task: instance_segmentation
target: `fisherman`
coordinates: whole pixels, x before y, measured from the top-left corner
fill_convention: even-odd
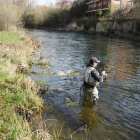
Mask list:
[[[93,104],[93,102],[99,99],[98,94],[97,85],[98,87],[99,82],[103,82],[103,79],[108,75],[104,72],[106,71],[102,71],[101,75],[100,76],[98,72],[95,68],[97,67],[98,63],[100,63],[100,59],[99,61],[96,57],[92,57],[89,61],[89,62],[86,66],[84,70],[83,80],[84,80],[83,84],[84,100],[86,102],[89,104]]]

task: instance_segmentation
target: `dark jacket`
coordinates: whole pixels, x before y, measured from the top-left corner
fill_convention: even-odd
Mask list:
[[[88,67],[93,67],[94,68],[91,72],[91,76],[97,81],[99,82],[103,82],[103,78],[104,76],[103,75],[99,75],[98,71],[97,71],[93,65],[89,63],[85,66]],[[84,86],[93,88],[94,87],[90,85],[84,81]]]

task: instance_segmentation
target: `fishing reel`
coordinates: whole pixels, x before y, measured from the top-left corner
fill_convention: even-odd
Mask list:
[[[105,73],[104,75],[105,79],[107,77],[107,73]]]
[[[107,73],[105,73],[104,76],[104,80],[108,79],[107,78]]]

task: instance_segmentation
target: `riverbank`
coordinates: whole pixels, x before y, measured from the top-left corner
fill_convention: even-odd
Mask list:
[[[139,32],[140,30],[139,25],[140,25],[138,20],[134,19],[128,19],[124,21],[123,19],[116,19],[115,21],[111,20],[105,20],[91,19],[83,20],[79,19],[79,20],[74,21],[69,24],[65,27],[61,28],[45,28],[48,30],[62,31],[71,32],[79,32],[89,34],[101,34],[107,36],[112,36],[110,37],[121,39],[119,38],[128,39],[130,40],[133,41],[139,45],[140,41],[140,36]]]
[[[31,56],[35,54],[35,50],[39,47],[40,43],[24,32],[15,30],[16,31],[1,31],[0,34],[0,90],[0,111],[1,109],[0,116],[0,139],[35,139],[40,139],[44,137],[48,139],[50,139],[50,135],[46,132],[42,132],[44,131],[42,129],[40,134],[39,132],[41,131],[38,131],[33,132],[31,126],[30,128],[30,123],[34,118],[35,115],[41,113],[41,112],[43,108],[43,99],[38,96],[37,93],[38,95],[40,89],[39,88],[36,84],[28,75],[30,70],[30,66],[33,62],[32,61]]]

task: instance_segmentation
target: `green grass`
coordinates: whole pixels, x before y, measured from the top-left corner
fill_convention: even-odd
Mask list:
[[[27,116],[31,115],[32,119],[35,114],[40,113],[43,107],[43,100],[36,94],[37,90],[36,85],[31,84],[33,83],[29,77],[24,75],[20,72],[17,73],[17,72],[13,70],[13,75],[10,75],[11,71],[10,68],[8,71],[7,66],[8,64],[12,65],[12,67],[16,69],[18,65],[17,64],[17,60],[21,61],[20,60],[20,50],[13,53],[12,54],[8,53],[8,57],[3,57],[3,50],[4,52],[7,46],[3,47],[0,51],[0,140],[13,140],[20,139],[18,140],[33,139],[38,140],[37,134],[33,134],[32,130],[29,125],[27,117]],[[19,41],[24,43],[22,44],[21,42],[21,52],[24,47],[26,38],[22,38],[22,37],[23,36],[18,33],[7,31],[0,31],[0,43],[8,43],[9,45],[8,48],[10,53],[10,48],[9,46],[13,45],[15,41]],[[30,66],[32,64],[32,60],[27,58],[29,57],[25,55],[24,57],[27,61]],[[18,46],[16,42],[15,45],[17,45]],[[34,46],[30,46],[28,47],[32,47]]]
[[[30,67],[33,63],[34,65],[34,62],[30,57],[28,60],[28,64]]]
[[[3,43],[7,43],[16,41],[20,40],[21,36],[20,34],[16,32],[4,31],[0,31],[0,42]]]
[[[0,58],[0,65],[6,66],[6,61],[5,60],[1,60]]]
[[[0,84],[1,84],[3,80],[4,80],[6,75],[8,75],[8,72],[6,72],[6,74],[0,70]]]
[[[12,57],[11,58],[11,63],[14,64],[17,62],[18,57],[15,55]]]
[[[22,120],[24,119],[20,116],[18,116],[14,113],[12,111],[13,108],[8,106],[7,108],[3,109],[0,113],[0,114],[3,119],[3,120],[0,121],[0,133],[1,131],[0,139],[5,140],[9,140],[7,139],[11,140],[18,139],[22,140],[26,137],[31,137],[31,132],[27,125],[26,120]]]
[[[37,113],[39,113],[41,110],[40,106],[42,103],[41,99],[37,96],[35,92],[33,90],[31,93],[27,92],[24,88],[20,87],[19,89],[16,85],[19,83],[19,79],[23,78],[22,77],[22,74],[18,74],[14,77],[10,78],[8,78],[8,74],[5,72],[0,71],[0,102],[0,126],[0,139],[21,139],[21,140],[27,137],[31,138],[31,130],[28,128],[27,130],[28,124],[27,126],[27,121],[24,116],[27,116],[25,115],[32,112]],[[19,114],[17,110],[21,111],[23,109],[22,114]],[[2,85],[1,83],[2,81]]]

